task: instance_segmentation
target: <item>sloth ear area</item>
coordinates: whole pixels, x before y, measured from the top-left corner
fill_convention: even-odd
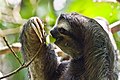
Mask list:
[[[94,19],[90,19],[89,22],[94,24],[98,24],[101,25]]]

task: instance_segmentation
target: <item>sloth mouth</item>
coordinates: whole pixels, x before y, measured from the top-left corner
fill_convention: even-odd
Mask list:
[[[56,38],[55,37],[56,41],[54,42],[59,42],[63,40],[63,38],[64,37],[60,36]]]
[[[60,35],[57,31],[53,30],[50,31],[50,32],[52,36],[52,37],[56,39],[55,43],[58,43],[62,41],[63,40],[63,36]]]
[[[55,42],[53,43],[57,44],[60,43],[63,39],[63,37],[62,36],[58,36],[56,37],[52,37],[55,38]]]

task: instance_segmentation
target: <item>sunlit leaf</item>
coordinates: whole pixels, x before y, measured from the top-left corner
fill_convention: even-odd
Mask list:
[[[29,1],[31,0],[22,0],[21,9],[20,11],[22,18],[26,18],[27,19],[35,15],[36,6],[33,6],[31,2]]]
[[[98,16],[106,18],[110,23],[112,23],[120,19],[120,16],[118,15],[120,12],[120,4],[119,3],[115,3],[103,2],[93,2],[93,0],[75,0],[73,1],[67,6],[66,11],[69,12],[77,12],[89,17],[94,18],[94,17],[98,17]]]

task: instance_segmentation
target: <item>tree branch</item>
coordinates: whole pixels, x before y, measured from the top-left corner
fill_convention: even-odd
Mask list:
[[[111,23],[109,27],[111,28],[112,33],[114,33],[120,31],[120,21],[116,21],[118,22],[114,22],[112,25]]]
[[[43,45],[41,45],[39,49],[35,55],[34,55],[30,61],[24,64],[12,72],[11,72],[7,74],[2,77],[0,77],[0,79],[6,78],[12,76],[14,74],[15,74],[21,70],[28,67],[34,60],[39,53],[41,51],[43,50],[41,50]]]
[[[0,49],[0,55],[4,54],[11,53],[11,51],[6,45],[4,48]],[[15,52],[19,52],[20,51],[20,47],[11,46],[11,47],[14,51]]]
[[[11,51],[19,63],[22,65],[22,63],[19,58],[14,51],[10,46],[7,41],[5,37],[3,37],[3,39],[8,47]]]

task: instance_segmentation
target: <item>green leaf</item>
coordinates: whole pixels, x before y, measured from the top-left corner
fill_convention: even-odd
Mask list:
[[[116,42],[118,48],[120,51],[120,31],[116,33],[114,33],[114,38]]]
[[[112,23],[120,19],[120,16],[118,15],[120,12],[120,4],[116,3],[102,2],[97,3],[99,2],[93,2],[93,0],[75,0],[70,2],[65,11],[70,12],[77,12],[84,15],[89,17],[94,18],[100,16],[98,17],[103,17],[107,19],[110,23]]]
[[[27,19],[35,15],[36,6],[33,6],[31,2],[29,1],[31,0],[22,0],[22,3],[20,13],[23,18]]]
[[[11,53],[7,53],[9,54],[5,55],[4,60],[4,62],[6,66],[5,68],[7,68],[9,73],[10,72],[11,72],[18,68],[20,65],[13,54]],[[28,70],[26,69],[22,69],[22,70],[15,74],[11,76],[10,77],[11,80],[17,80],[15,79],[20,80],[29,80],[28,77]],[[20,60],[23,62],[23,60],[22,56],[20,52],[17,52],[17,54]]]

